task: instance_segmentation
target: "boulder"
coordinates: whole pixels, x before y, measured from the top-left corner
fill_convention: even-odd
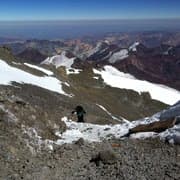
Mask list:
[[[112,164],[116,162],[117,161],[117,157],[115,153],[112,149],[107,149],[109,150],[104,150],[99,152],[99,157],[101,161],[105,164]]]
[[[111,146],[108,144],[108,145],[104,147],[105,148],[97,153],[98,154],[93,155],[91,160],[89,161],[91,162],[93,162],[97,165],[95,166],[99,166],[100,162],[104,163],[102,164],[112,164],[116,163],[117,159],[117,156]]]
[[[170,128],[174,126],[176,121],[176,119],[172,118],[174,119],[169,119],[164,121],[162,120],[148,124],[142,124],[135,127],[129,130],[129,134],[131,134],[141,132],[159,132],[157,133],[161,132],[165,131],[165,130]]]

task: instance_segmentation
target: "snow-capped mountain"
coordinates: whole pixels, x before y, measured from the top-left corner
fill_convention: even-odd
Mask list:
[[[91,53],[87,60],[93,61],[102,66],[110,64],[120,70],[120,71],[134,75],[136,78],[166,85],[180,90],[180,81],[179,76],[176,75],[180,73],[179,63],[180,55],[179,47],[174,47],[166,45],[162,45],[158,47],[150,48],[146,47],[142,44],[138,42],[133,43],[133,44],[126,48],[121,48],[117,46],[119,45],[109,44],[104,42],[98,44]]]
[[[137,51],[137,45],[138,47],[140,43],[138,42],[136,42],[129,46],[129,48],[121,48],[118,46],[114,44],[110,44],[109,42],[105,41],[104,42],[100,42],[96,44],[98,45],[88,53],[87,56],[89,60],[101,62],[102,61],[106,61],[112,64],[116,63],[116,62],[120,61],[129,57],[129,52],[133,52]]]
[[[60,67],[61,66],[68,67],[66,68],[71,68],[72,64],[73,65],[75,58],[76,57],[68,57],[68,56],[66,51],[62,51],[60,55],[56,55],[52,57],[48,57],[48,58],[41,62],[41,64],[49,64],[47,65],[51,64],[55,66],[56,66],[56,68]]]
[[[108,42],[104,41],[105,42],[101,42],[97,43],[96,47],[88,52],[87,57],[88,60],[100,62],[103,61],[107,61],[111,63],[115,63],[116,61],[124,59],[128,57],[128,50],[126,49],[122,49],[120,48],[116,45],[109,44]]]

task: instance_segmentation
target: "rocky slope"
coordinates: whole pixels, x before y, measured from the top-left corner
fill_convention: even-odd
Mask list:
[[[134,82],[138,82],[138,80],[123,74],[109,66],[109,71],[105,71],[108,67],[100,68],[91,64],[84,66],[79,70],[73,66],[78,66],[77,61],[70,64],[63,63],[64,67],[58,66],[57,68],[52,65],[37,66],[26,63],[17,63],[8,49],[4,48],[0,56],[7,61],[0,60],[1,65],[0,68],[0,137],[0,179],[35,179],[39,180],[74,179],[91,180],[102,179],[179,179],[180,157],[180,150],[177,137],[179,138],[179,103],[166,109],[167,105],[151,98],[150,94],[146,92],[140,93],[126,87],[122,88],[112,86],[112,81],[124,77],[126,82],[130,80]],[[172,126],[168,126],[160,133],[151,128],[150,130],[155,132],[140,133],[133,133],[129,137],[123,138],[136,127],[143,124],[149,124],[155,122],[162,122],[170,118],[175,118],[176,120]],[[80,103],[87,112],[84,124],[73,122],[77,119],[71,116],[72,109]],[[109,83],[103,73],[108,73],[108,78],[113,76]],[[154,115],[153,114],[164,109],[165,110]],[[173,94],[171,98],[177,97]],[[148,118],[143,117],[152,116]]]
[[[119,141],[114,141],[90,144],[77,142],[76,144],[70,145],[65,145],[58,147],[52,152],[42,151],[36,155],[33,155],[21,145],[24,152],[20,151],[21,154],[18,156],[15,154],[16,150],[16,145],[12,152],[6,152],[7,156],[2,158],[1,163],[3,166],[3,171],[0,172],[1,179],[10,179],[41,180],[45,179],[50,180],[86,180],[88,179],[93,180],[114,179],[112,180],[139,179],[157,179],[162,178],[170,180],[180,178],[179,173],[180,164],[179,163],[180,159],[179,155],[180,151],[179,146],[174,147],[153,139],[151,140],[147,140],[141,141],[137,140]],[[4,149],[0,152],[4,154]],[[99,156],[100,158],[94,159]]]
[[[30,180],[32,179],[37,180],[45,179],[49,180],[90,179],[94,180],[99,179],[129,179],[157,179],[162,178],[171,180],[180,178],[179,170],[180,168],[180,146],[168,144],[156,137],[151,138],[144,140],[138,140],[129,138],[121,139],[115,139],[105,140],[101,142],[95,142],[89,143],[81,139],[75,141],[71,144],[67,144],[59,145],[53,144],[53,148],[51,141],[55,141],[60,138],[54,133],[57,131],[62,133],[68,130],[61,117],[68,113],[71,108],[67,96],[67,102],[65,97],[34,86],[17,84],[19,88],[15,87],[1,86],[0,91],[0,145],[1,147],[0,152],[1,156],[0,167],[0,179],[12,179],[17,180],[21,179]],[[174,108],[171,108],[161,114],[161,119],[168,118],[175,115],[179,115]]]

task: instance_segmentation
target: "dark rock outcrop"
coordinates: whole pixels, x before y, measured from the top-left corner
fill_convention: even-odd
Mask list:
[[[6,46],[1,46],[0,49],[0,59],[6,60],[8,62],[15,61],[16,59],[14,55],[12,54],[11,50],[12,49]]]
[[[26,49],[22,52],[17,55],[17,56],[21,61],[25,62],[29,62],[34,64],[38,64],[47,58],[47,55],[42,54],[41,52],[36,49],[32,48],[28,48]]]

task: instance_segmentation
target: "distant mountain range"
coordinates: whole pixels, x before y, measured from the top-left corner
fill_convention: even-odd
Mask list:
[[[143,32],[141,33],[109,33],[102,37],[90,38],[92,37],[84,37],[80,39],[71,39],[58,41],[40,40],[29,40],[22,42],[14,42],[2,45],[5,47],[11,48],[13,54],[19,62],[27,62],[35,64],[39,64],[43,61],[48,58],[54,57],[53,62],[59,61],[59,57],[61,62],[69,58],[73,58],[75,60],[73,66],[77,68],[88,68],[89,66],[98,67],[102,67],[105,65],[110,65],[115,67],[121,71],[127,73],[134,75],[136,78],[166,85],[180,90],[180,78],[178,75],[180,72],[180,33],[158,32]]]

